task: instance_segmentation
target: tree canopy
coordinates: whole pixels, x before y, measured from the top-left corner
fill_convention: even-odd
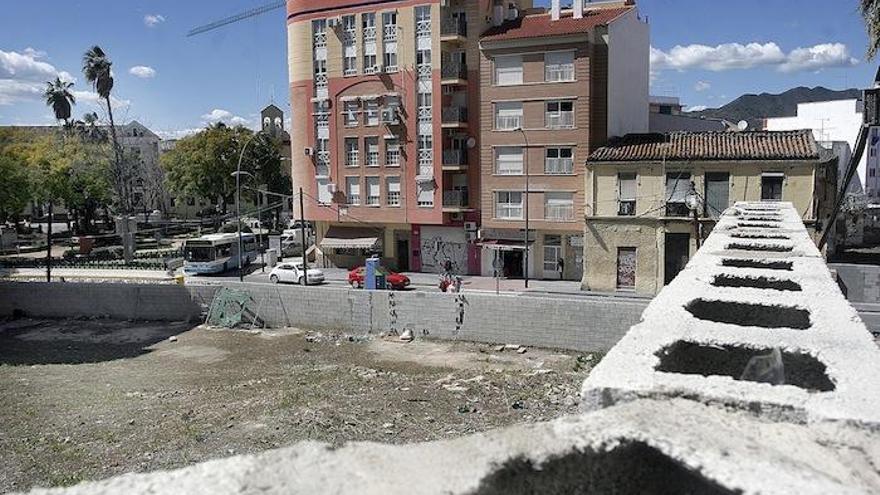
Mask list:
[[[260,133],[256,135],[251,130],[241,126],[229,127],[221,123],[210,126],[194,135],[179,140],[176,147],[161,157],[169,189],[176,194],[219,201],[224,213],[230,204],[234,204],[235,184],[235,173],[243,146],[247,145],[241,164],[242,170],[253,175],[256,180],[242,176],[242,197],[253,197],[252,188],[264,186],[270,191],[289,195],[291,184],[281,173],[281,158],[277,142],[270,136]]]

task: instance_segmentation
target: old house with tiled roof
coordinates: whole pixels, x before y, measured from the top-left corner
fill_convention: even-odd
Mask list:
[[[837,178],[836,161],[821,150],[809,130],[796,131],[706,132],[676,132],[665,134],[631,134],[614,139],[591,154],[586,164],[586,194],[583,287],[595,291],[632,291],[653,295],[675,277],[698,247],[699,240],[708,235],[720,213],[737,201],[790,201],[814,233],[820,232],[833,202]]]

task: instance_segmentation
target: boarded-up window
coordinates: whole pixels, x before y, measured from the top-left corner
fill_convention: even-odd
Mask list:
[[[705,215],[708,217],[717,219],[724,210],[728,207],[729,199],[729,173],[723,172],[706,173],[706,181],[705,190],[706,188]]]
[[[617,255],[617,289],[635,289],[636,265],[636,255],[637,251],[635,247],[619,247]]]

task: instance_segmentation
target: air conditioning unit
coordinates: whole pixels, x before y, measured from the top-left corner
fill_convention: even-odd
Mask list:
[[[329,194],[335,194],[337,191],[337,184],[335,183],[328,183],[326,187]]]
[[[314,156],[314,148],[310,147],[305,147],[304,150],[304,155],[307,156]]]
[[[399,124],[399,120],[397,112],[394,108],[383,108],[381,114],[381,119],[383,124],[394,125]]]
[[[464,227],[467,232],[472,232],[476,233],[477,229],[477,225],[476,222],[464,222]]]
[[[334,28],[340,27],[342,22],[341,17],[333,17],[327,19],[327,27]]]
[[[464,217],[462,213],[458,212],[459,213],[452,213],[450,216],[451,221],[456,222],[462,221]]]

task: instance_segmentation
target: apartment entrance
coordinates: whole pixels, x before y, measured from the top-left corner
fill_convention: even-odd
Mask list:
[[[507,278],[524,278],[524,251],[519,249],[514,249],[512,250],[504,250],[499,253],[503,264],[502,275]]]
[[[404,272],[409,270],[409,258],[410,254],[409,249],[409,239],[396,239],[396,255],[397,271]]]
[[[664,272],[664,285],[669,284],[687,264],[689,257],[690,234],[676,233],[665,233]]]

